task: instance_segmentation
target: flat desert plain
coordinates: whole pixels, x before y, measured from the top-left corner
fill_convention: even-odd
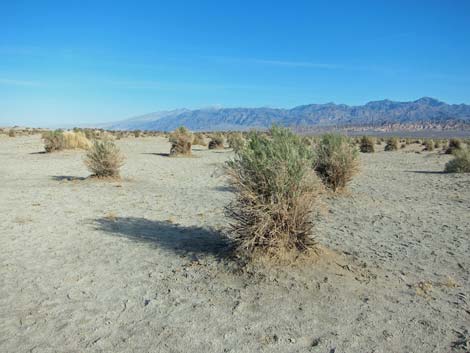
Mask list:
[[[168,158],[169,144],[164,138],[130,138],[116,141],[127,158],[120,181],[91,180],[83,162],[84,151],[69,151],[46,154],[39,136],[10,138],[1,136],[0,145],[0,352],[324,352],[328,353],[401,352],[469,352],[470,342],[470,174],[442,174],[445,163],[451,158],[436,151],[415,153],[423,148],[417,145],[398,151],[361,154],[361,170],[344,195],[323,195],[321,210],[315,217],[315,236],[322,250],[313,263],[295,266],[240,266],[229,254],[223,232],[230,220],[224,216],[224,208],[234,196],[223,174],[223,162],[234,156],[232,150],[211,151],[195,145],[193,158]]]

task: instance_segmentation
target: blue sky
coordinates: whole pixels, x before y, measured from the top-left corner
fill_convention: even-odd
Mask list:
[[[39,126],[114,121],[154,111],[185,107],[196,108],[215,105],[291,107],[302,104],[330,102],[356,104],[387,98],[395,100],[413,100],[423,96],[430,96],[452,103],[470,103],[470,1],[395,1],[160,1],[15,1],[0,1],[0,125],[24,125]]]

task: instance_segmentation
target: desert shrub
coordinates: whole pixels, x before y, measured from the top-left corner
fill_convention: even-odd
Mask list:
[[[205,141],[204,135],[200,133],[198,133],[194,134],[194,135],[192,144],[195,145],[203,146],[207,146],[207,143]]]
[[[374,139],[370,137],[366,136],[363,136],[360,141],[360,151],[364,153],[372,153],[375,151],[374,146]]]
[[[315,170],[327,187],[335,191],[345,188],[346,185],[358,171],[358,154],[356,148],[352,146],[352,145],[347,137],[339,134],[325,134],[322,138],[316,150],[317,153],[315,165]]]
[[[242,134],[240,133],[233,133],[229,135],[227,139],[227,142],[230,148],[231,148],[235,151],[237,151],[244,147],[246,142]]]
[[[63,133],[63,131],[59,130],[54,130],[56,131],[51,131],[45,132],[42,134],[42,138],[44,142],[44,147],[46,152],[50,153],[51,152],[63,150],[65,145]]]
[[[183,126],[181,126],[169,135],[169,140],[171,144],[170,155],[171,156],[191,155],[191,150],[193,138],[192,133],[190,133],[188,129]]]
[[[455,138],[451,138],[448,145],[445,153],[448,154],[453,154],[455,150],[458,150],[462,148],[462,141],[459,139]]]
[[[279,259],[287,255],[304,253],[313,248],[311,213],[314,208],[317,197],[322,189],[322,183],[311,168],[314,162],[312,149],[304,145],[299,137],[286,128],[272,127],[269,136],[254,132],[249,135],[246,147],[237,151],[233,160],[227,162],[227,169],[229,180],[235,191],[236,198],[226,209],[226,213],[232,220],[229,235],[233,240],[239,254],[243,257],[253,260],[261,256]]]
[[[64,149],[87,149],[91,147],[91,142],[87,139],[85,134],[83,132],[79,131],[80,132],[65,131],[63,134],[64,142]]]
[[[87,167],[94,177],[119,177],[119,170],[124,163],[124,158],[117,146],[111,140],[102,140],[104,141],[95,140],[90,148],[87,152],[86,157],[84,162]]]
[[[211,139],[208,146],[209,149],[224,149],[224,139],[222,135],[220,134],[215,134]]]
[[[406,148],[406,143],[402,143],[400,146],[401,150],[402,149]]]
[[[458,149],[454,150],[453,155],[454,153],[454,158],[445,165],[445,172],[452,173],[470,173],[470,151],[469,147],[464,149]]]
[[[426,152],[427,151],[433,151],[435,146],[435,144],[433,140],[428,140],[430,139],[426,140],[425,140],[424,144]]]
[[[397,138],[393,137],[387,140],[387,143],[385,147],[385,151],[394,151],[398,150],[398,143],[399,143]]]
[[[142,134],[143,133],[139,130],[135,130],[134,129],[133,134],[135,138],[139,138]]]
[[[15,137],[16,135],[16,134],[15,130],[11,129],[10,129],[8,133],[8,136],[11,137]]]
[[[54,130],[56,131],[47,131],[42,134],[42,138],[44,142],[44,147],[47,152],[51,152],[58,151],[66,149],[87,149],[91,146],[91,142],[87,139],[84,133],[80,131],[76,132],[70,131]]]

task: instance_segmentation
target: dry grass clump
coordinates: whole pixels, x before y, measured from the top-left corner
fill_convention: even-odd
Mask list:
[[[392,137],[387,140],[387,143],[385,147],[385,151],[394,151],[398,150],[399,146],[399,141],[396,137]]]
[[[186,156],[191,155],[191,150],[193,138],[192,133],[190,133],[188,129],[183,126],[181,126],[169,135],[169,140],[172,145],[170,151],[170,156]]]
[[[345,188],[347,184],[358,171],[358,151],[350,142],[346,136],[338,134],[325,134],[322,138],[316,150],[317,152],[315,167],[315,170],[326,186],[334,191],[337,191]]]
[[[224,149],[224,139],[222,135],[221,134],[217,134],[213,136],[212,137],[208,146],[209,149]]]
[[[435,147],[435,144],[433,140],[431,139],[427,139],[429,140],[425,140],[423,143],[425,147],[424,150],[429,151],[433,151]]]
[[[374,145],[374,140],[372,137],[364,136],[363,136],[360,141],[360,151],[364,153],[371,153],[375,152]]]
[[[228,136],[227,141],[227,142],[230,148],[231,148],[235,151],[237,151],[241,149],[245,146],[246,142],[242,134],[240,133],[232,133]]]
[[[230,183],[235,188],[236,199],[226,209],[226,213],[231,219],[229,237],[233,239],[238,254],[248,260],[255,260],[259,258],[282,259],[291,258],[307,252],[313,248],[314,242],[311,236],[312,228],[311,215],[318,196],[323,188],[321,182],[312,169],[313,159],[312,149],[304,145],[300,138],[287,129],[276,127],[272,127],[269,136],[254,132],[249,135],[246,147],[237,151],[234,159],[226,163]]]
[[[470,151],[469,147],[464,149],[458,149],[454,150],[453,155],[454,153],[454,159],[445,164],[445,172],[452,173],[470,173]]]
[[[101,141],[96,140],[88,151],[84,162],[87,167],[94,177],[105,178],[103,177],[115,178],[119,177],[119,170],[124,163],[124,158],[119,149],[112,141],[107,140]]]
[[[204,135],[200,133],[198,133],[194,134],[194,135],[192,144],[195,145],[203,146],[207,146],[207,144],[205,140]]]
[[[44,141],[46,153],[68,149],[87,149],[91,147],[91,143],[86,137],[84,133],[80,131],[76,132],[70,131],[55,130],[42,133],[42,138]]]
[[[16,135],[16,133],[14,129],[10,129],[8,133],[8,136],[11,137],[15,137]]]
[[[462,148],[462,141],[459,139],[455,138],[451,138],[449,141],[449,143],[445,152],[447,154],[453,154],[455,150],[458,150]]]
[[[91,143],[90,141],[83,132],[78,132],[66,131],[63,133],[64,143],[64,149],[86,149],[90,148],[92,144]]]

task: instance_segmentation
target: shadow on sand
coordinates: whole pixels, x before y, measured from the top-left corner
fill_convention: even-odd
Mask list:
[[[408,173],[426,174],[435,174],[440,175],[447,174],[449,174],[443,171],[414,171],[406,170],[408,171],[404,171]]]
[[[168,153],[157,153],[151,152],[153,153],[141,153],[144,155],[153,155],[163,157],[170,157],[170,154]]]
[[[197,257],[209,255],[220,259],[229,257],[231,253],[231,245],[228,239],[218,232],[210,229],[195,226],[187,227],[163,221],[156,221],[143,218],[127,217],[118,217],[113,219],[104,218],[96,219],[94,222],[98,230],[104,231],[110,234],[127,238],[137,242],[146,243],[156,247],[165,249],[184,256],[195,256]]]
[[[85,177],[67,176],[61,175],[59,176],[51,176],[51,180],[52,179],[56,181],[82,181],[88,179]]]

